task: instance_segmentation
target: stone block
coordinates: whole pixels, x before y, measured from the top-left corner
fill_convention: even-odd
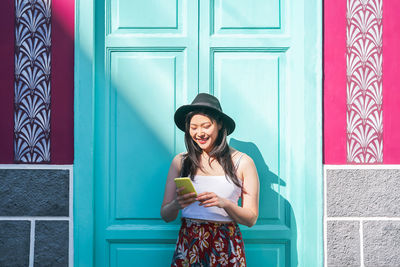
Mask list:
[[[6,266],[10,267],[15,266],[29,266],[30,240],[30,221],[0,221],[0,266]]]
[[[327,211],[328,217],[361,217],[396,216],[400,216],[400,194],[397,192],[400,187],[400,170],[392,169],[376,169],[372,170],[350,169],[336,169],[334,170],[327,170],[326,176],[327,204]]]
[[[400,266],[400,222],[396,221],[367,221],[363,223],[364,227],[363,231],[364,239],[364,262],[366,267]]]
[[[327,265],[332,267],[345,266],[360,266],[360,245],[359,224],[358,222],[350,221],[327,221]]]
[[[23,169],[0,169],[0,202],[0,216],[69,216],[69,170],[39,169],[33,169],[29,170]]]
[[[37,221],[35,229],[35,239],[34,262],[34,266],[56,266],[60,267],[64,266],[68,266],[69,242],[69,221]]]

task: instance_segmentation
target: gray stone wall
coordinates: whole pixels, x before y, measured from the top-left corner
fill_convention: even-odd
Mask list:
[[[0,266],[72,266],[71,257],[72,253],[69,249],[72,243],[70,236],[72,229],[72,215],[71,190],[72,179],[71,174],[72,166],[48,169],[44,167],[39,169],[9,168],[3,166],[0,170]]]
[[[324,223],[325,266],[354,266],[389,267],[400,266],[400,168],[365,166],[341,166],[325,166],[324,185],[325,196]]]

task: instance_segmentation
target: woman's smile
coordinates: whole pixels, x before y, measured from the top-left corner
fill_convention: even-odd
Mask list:
[[[198,143],[199,142],[201,144],[205,144],[208,140],[210,138],[198,138],[196,139]]]

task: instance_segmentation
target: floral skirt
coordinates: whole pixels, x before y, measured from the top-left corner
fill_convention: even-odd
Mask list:
[[[246,266],[244,251],[244,245],[241,233],[238,225],[234,222],[221,223],[209,222],[201,222],[182,217],[182,223],[171,266],[202,266],[206,267],[211,266]]]

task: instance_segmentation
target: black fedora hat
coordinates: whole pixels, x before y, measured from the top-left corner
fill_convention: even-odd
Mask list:
[[[207,110],[214,114],[218,115],[222,120],[227,130],[228,135],[234,131],[235,127],[235,123],[233,119],[224,113],[223,114],[222,109],[220,103],[218,99],[212,95],[205,93],[199,93],[195,98],[190,105],[184,105],[178,108],[175,113],[174,118],[175,124],[176,122],[177,127],[183,131],[185,131],[185,124],[186,116],[189,112],[197,110]]]

